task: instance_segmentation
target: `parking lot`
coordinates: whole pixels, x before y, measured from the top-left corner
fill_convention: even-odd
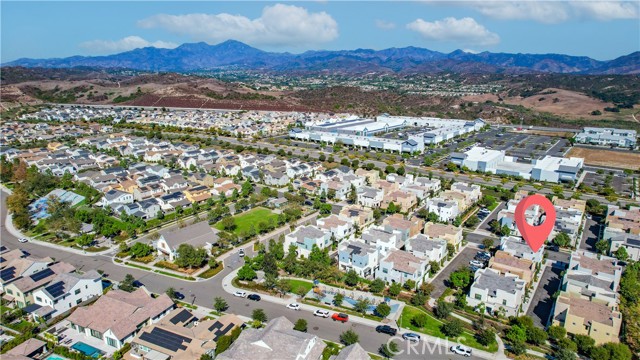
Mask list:
[[[600,174],[592,171],[586,171],[585,176],[582,183],[597,191],[598,188],[606,186],[607,184],[613,188],[618,196],[631,197],[632,177],[631,177],[619,172],[612,172],[606,171]]]
[[[447,282],[451,273],[461,267],[469,267],[469,261],[473,260],[474,257],[478,251],[477,249],[469,247],[465,247],[462,251],[446,268],[441,271],[435,279],[433,279],[432,284],[434,285],[434,289],[431,295],[432,298],[437,298],[441,296],[444,292],[447,286]]]
[[[562,157],[569,145],[569,141],[563,138],[521,133],[507,132],[500,129],[494,129],[486,132],[477,134],[470,138],[480,143],[478,145],[496,150],[504,150],[508,156],[514,156],[524,160],[538,159],[546,155]]]
[[[534,294],[532,300],[531,305],[526,314],[533,319],[535,325],[539,327],[545,327],[549,320],[554,303],[552,296],[560,287],[561,283],[561,269],[547,266],[544,269],[539,285]]]

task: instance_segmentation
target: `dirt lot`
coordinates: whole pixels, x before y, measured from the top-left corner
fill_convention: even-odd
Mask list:
[[[640,169],[640,153],[627,151],[615,151],[593,148],[574,147],[568,152],[567,157],[579,157],[584,158],[586,164],[591,165],[630,169]]]
[[[533,130],[525,129],[521,131],[513,131],[517,133],[523,133],[525,134],[536,135],[554,137],[568,138],[572,137],[576,134],[572,132],[551,131],[537,130]]]

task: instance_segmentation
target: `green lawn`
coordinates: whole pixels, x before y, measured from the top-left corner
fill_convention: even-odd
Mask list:
[[[313,284],[310,282],[299,280],[289,279],[288,281],[291,286],[291,292],[297,293],[297,288],[301,287],[305,288],[305,294],[313,288]]]
[[[443,323],[426,312],[415,307],[406,305],[403,310],[400,320],[400,325],[401,327],[433,336],[445,339],[447,337],[441,332],[440,327]],[[494,343],[487,347],[484,346],[477,342],[473,334],[466,331],[460,336],[462,344],[475,348],[494,353],[498,350],[497,343]],[[424,328],[417,328],[411,321],[414,316],[421,313],[428,314],[428,321]]]
[[[233,232],[237,235],[243,232],[248,232],[252,225],[257,232],[257,224],[260,222],[265,222],[269,223],[272,218],[277,220],[277,214],[274,214],[271,210],[264,208],[258,207],[243,213],[239,215],[233,216],[235,220],[236,227]],[[219,230],[223,230],[221,223],[217,223],[214,227]]]

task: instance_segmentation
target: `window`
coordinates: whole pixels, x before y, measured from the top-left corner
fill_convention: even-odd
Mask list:
[[[475,299],[480,300],[481,300],[481,294],[475,294]]]
[[[76,289],[74,293],[76,295],[78,295],[79,294],[81,290],[80,289]]]
[[[78,326],[78,331],[82,333],[85,333],[85,328],[81,326]]]
[[[388,274],[388,269],[384,268],[383,267],[382,272],[386,274],[387,272]]]
[[[99,339],[102,339],[102,333],[99,332],[95,330],[91,329],[90,331],[91,335],[92,336]]]
[[[7,293],[11,295],[13,295],[13,291],[11,289],[7,289]]]
[[[507,305],[507,301],[505,298],[502,302],[503,305]]]
[[[36,296],[35,298],[37,300],[35,301],[42,302],[42,299],[41,298]]]
[[[76,301],[76,305],[80,304],[82,301],[81,297],[80,299],[77,299]]]
[[[107,343],[109,346],[117,348],[117,342],[116,340],[109,337],[106,337]]]

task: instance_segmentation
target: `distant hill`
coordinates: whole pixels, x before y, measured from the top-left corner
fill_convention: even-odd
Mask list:
[[[640,73],[640,51],[608,61],[599,61],[586,57],[557,54],[517,54],[484,52],[475,54],[457,50],[448,54],[417,47],[393,48],[378,50],[365,49],[330,51],[309,51],[299,54],[267,52],[234,40],[230,40],[214,45],[210,45],[203,42],[184,44],[174,49],[163,49],[148,47],[106,56],[74,56],[66,58],[42,59],[19,59],[2,65],[13,66],[54,68],[88,67],[107,68],[120,68],[149,71],[174,71],[178,72],[221,69],[243,69],[261,71],[275,71],[326,72],[351,74],[371,72],[412,73],[432,73],[446,71],[465,73],[540,73],[633,74]]]

